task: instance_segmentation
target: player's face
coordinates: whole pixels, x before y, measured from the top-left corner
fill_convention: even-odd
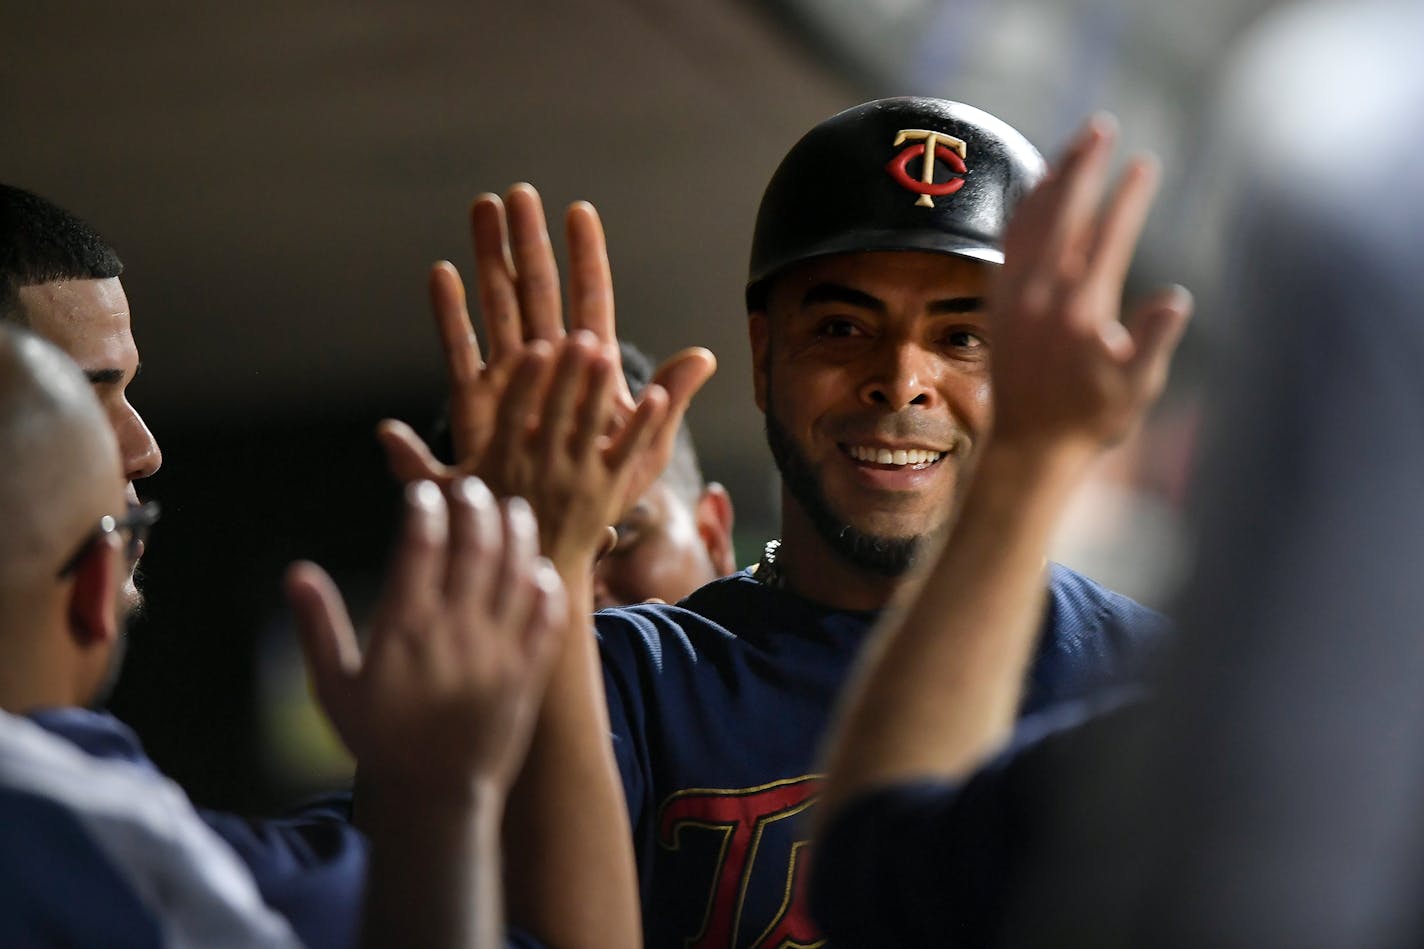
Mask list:
[[[660,479],[640,499],[617,526],[618,538],[615,548],[600,560],[595,569],[595,603],[597,608],[632,604],[654,599],[674,604],[699,587],[726,572],[718,569],[700,528],[697,511]]]
[[[984,306],[990,265],[937,254],[914,252],[876,252],[840,255],[808,262],[780,277],[772,289],[766,313],[753,313],[751,326],[758,402],[766,416],[769,439],[787,490],[827,542],[855,565],[893,576],[905,570],[918,540],[948,520],[964,466],[989,421],[989,337]]]
[[[139,370],[139,356],[130,326],[129,304],[118,278],[90,280],[68,280],[23,287],[18,292],[19,301],[31,329],[65,351],[87,375],[104,410],[118,442],[123,467],[127,504],[137,506],[138,498],[133,482],[153,475],[163,462],[158,444],[138,412],[127,400],[127,388]],[[131,611],[142,603],[131,569],[123,591]]]

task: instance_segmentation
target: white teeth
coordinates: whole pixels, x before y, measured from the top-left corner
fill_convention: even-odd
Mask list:
[[[847,446],[848,453],[856,460],[879,464],[900,466],[929,464],[941,459],[942,452],[922,449],[894,450],[869,446]]]

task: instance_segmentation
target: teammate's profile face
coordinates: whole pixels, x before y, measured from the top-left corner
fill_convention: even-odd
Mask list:
[[[731,565],[720,566],[714,563],[714,553],[704,537],[704,529],[720,530],[719,524],[708,525],[697,508],[659,479],[639,500],[616,527],[619,539],[613,549],[596,564],[594,589],[596,608],[633,604],[654,599],[674,604],[709,581],[731,571]]]
[[[82,280],[65,280],[23,287],[18,292],[18,300],[31,329],[64,351],[84,371],[104,409],[119,446],[125,481],[124,489],[129,505],[138,504],[133,482],[154,474],[162,464],[160,448],[141,416],[128,401],[127,390],[140,368],[139,354],[131,331],[128,301],[118,278]],[[124,588],[129,611],[138,608],[142,601],[131,572]]]
[[[989,423],[989,334],[984,303],[990,265],[926,252],[874,252],[832,256],[808,262],[776,279],[765,312],[751,314],[758,405],[766,415],[769,441],[788,492],[828,543],[856,565],[892,576],[905,570],[917,540],[942,526],[948,519],[966,460]]]

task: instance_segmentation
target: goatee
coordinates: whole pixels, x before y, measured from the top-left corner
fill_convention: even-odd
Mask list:
[[[816,469],[800,451],[769,408],[773,401],[768,397],[768,410],[764,415],[767,441],[780,474],[789,492],[807,515],[817,531],[837,555],[854,567],[887,577],[902,577],[913,565],[923,537],[883,537],[865,533],[848,524],[832,510],[821,488]]]

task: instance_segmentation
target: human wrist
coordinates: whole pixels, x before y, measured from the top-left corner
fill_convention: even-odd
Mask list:
[[[567,586],[575,577],[591,572],[598,556],[606,528],[601,528],[597,534],[590,534],[588,540],[574,539],[556,539],[544,548],[545,555],[555,568]]]
[[[419,813],[424,825],[446,828],[465,825],[474,819],[482,825],[491,820],[497,825],[502,817],[507,796],[507,782],[490,776],[467,773],[460,775],[418,775],[407,773],[370,773],[369,769],[363,769],[363,784],[367,793],[361,800],[362,824],[374,834],[378,828],[392,824],[409,825],[411,813]]]
[[[983,477],[990,472],[999,477],[1012,479],[1019,482],[1047,482],[1076,481],[1101,453],[1104,448],[1088,436],[1028,430],[1009,430],[996,427],[987,441],[975,467],[976,477]]]

